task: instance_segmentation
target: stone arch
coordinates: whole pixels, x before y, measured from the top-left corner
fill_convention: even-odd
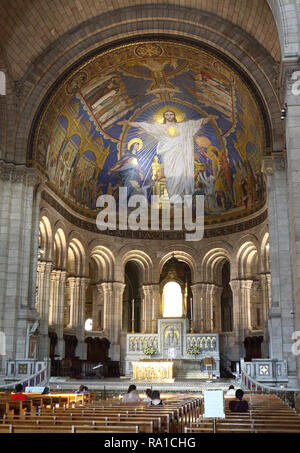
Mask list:
[[[159,271],[159,275],[161,274],[164,266],[167,262],[168,261],[173,257],[185,263],[189,266],[191,273],[191,279],[193,284],[196,280],[197,273],[196,262],[192,254],[182,250],[179,250],[179,248],[174,248],[174,250],[165,253],[163,257],[160,261],[158,267]]]
[[[246,240],[240,247],[237,253],[237,260],[238,278],[243,279],[252,279],[255,275],[259,273],[259,265],[260,265],[258,253],[258,248],[256,244],[252,241]]]
[[[300,41],[299,36],[300,32],[299,23],[299,12],[296,3],[292,0],[288,2],[280,0],[267,0],[271,11],[274,17],[276,24],[281,47],[282,59],[298,58],[300,50]]]
[[[216,284],[220,286],[222,285],[222,268],[226,261],[228,261],[231,267],[231,256],[225,248],[214,248],[207,252],[203,258],[202,264],[203,270],[203,282],[208,283],[212,283]],[[232,275],[232,268],[231,270],[231,277]]]
[[[56,231],[54,236],[53,253],[53,263],[55,268],[57,269],[64,270],[66,269],[67,259],[67,243],[65,234],[62,228],[60,226]]]
[[[86,276],[86,257],[85,250],[83,246],[81,241],[77,238],[73,238],[68,245],[68,253],[67,270],[69,275],[76,276]]]
[[[264,236],[262,238],[260,245],[261,268],[261,272],[264,273],[269,273],[270,271],[270,250],[269,237],[269,233],[265,232]]]
[[[87,52],[96,52],[99,48],[99,42],[103,46],[111,45],[123,39],[135,39],[143,37],[166,36],[175,39],[179,36],[215,50],[234,61],[236,65],[243,68],[244,77],[248,72],[252,75],[248,79],[249,86],[255,81],[257,94],[264,106],[264,116],[267,124],[269,115],[272,120],[272,129],[277,136],[274,143],[275,148],[281,149],[283,129],[280,119],[280,103],[277,97],[276,89],[273,85],[275,61],[267,50],[251,36],[241,28],[226,19],[219,17],[211,12],[177,6],[161,5],[146,5],[133,7],[107,13],[94,18],[74,30],[70,30],[66,36],[62,36],[39,56],[39,62],[29,67],[24,76],[24,81],[29,77],[33,80],[35,76],[38,80],[38,86],[28,86],[28,96],[36,102],[23,102],[23,108],[19,113],[19,125],[15,143],[27,143],[34,117],[39,117],[39,108],[50,94],[47,90],[57,81],[57,74],[62,75],[73,64],[77,64],[78,58],[87,56]],[[134,22],[120,22],[120,16],[125,17],[128,12],[135,17]],[[22,150],[18,147],[16,158],[22,159]],[[106,24],[105,29],[99,29],[99,23]],[[75,34],[80,37],[79,41],[71,38]],[[34,75],[38,66],[39,74]]]
[[[98,245],[98,246],[93,247],[89,255],[89,261],[92,268],[90,274],[93,283],[108,282],[114,280],[115,262],[115,257],[113,253],[107,248],[103,246]]]
[[[140,249],[135,249],[133,244],[130,250],[124,253],[124,250],[120,250],[120,255],[122,266],[122,281],[124,281],[125,267],[127,262],[132,261],[136,263],[141,270],[142,280],[143,284],[151,284],[153,279],[152,277],[153,271],[153,262],[150,256],[144,251]],[[122,256],[122,251],[124,254]]]
[[[46,214],[41,217],[39,226],[39,230],[40,244],[39,246],[42,251],[42,255],[40,259],[43,261],[50,261],[52,260],[53,248],[53,244],[52,227],[49,219]]]

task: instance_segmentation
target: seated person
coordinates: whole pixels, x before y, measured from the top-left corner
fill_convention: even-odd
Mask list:
[[[140,399],[138,394],[136,390],[136,386],[132,384],[132,385],[129,386],[127,393],[123,396],[122,401],[122,402],[127,403],[131,403],[140,402]]]
[[[45,386],[44,391],[43,389],[42,395],[46,395],[50,394],[50,388],[47,386]]]
[[[226,396],[235,396],[236,392],[234,389],[234,386],[232,385],[230,385],[228,391],[226,392]]]
[[[77,394],[81,394],[86,393],[85,387],[86,388],[88,388],[83,385],[79,385],[81,386],[73,393]]]
[[[239,389],[235,392],[236,400],[233,400],[229,402],[229,410],[230,408],[231,412],[245,413],[248,411],[248,403],[247,401],[243,401],[243,397],[244,393],[243,390]]]
[[[15,388],[15,392],[11,394],[11,401],[18,401],[16,400],[28,401],[28,399],[27,395],[23,394],[23,385],[21,384],[17,384]]]
[[[149,402],[149,404],[152,400],[151,396],[152,394],[152,390],[150,389],[146,389],[146,396],[143,400],[143,402]]]
[[[163,401],[160,398],[160,392],[156,390],[152,392],[151,399],[152,399],[150,405],[154,405],[155,406],[160,405],[164,405]]]

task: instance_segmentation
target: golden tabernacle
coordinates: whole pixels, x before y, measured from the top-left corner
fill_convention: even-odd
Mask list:
[[[158,382],[164,382],[171,383],[175,381],[174,376],[174,362],[170,361],[150,361],[145,360],[145,361],[132,362],[133,376],[133,380],[145,381]]]

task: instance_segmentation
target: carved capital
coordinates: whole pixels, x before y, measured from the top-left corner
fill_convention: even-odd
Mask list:
[[[287,163],[286,156],[286,152],[281,152],[279,153],[275,153],[270,156],[264,156],[262,162],[262,172],[266,174],[268,176],[272,176],[277,171],[283,171],[286,169]]]
[[[6,163],[2,161],[0,164],[0,179],[4,181],[10,181],[13,183],[23,183],[29,186],[35,186],[42,183],[46,181],[46,178],[40,173],[38,169],[34,168],[29,168],[24,165],[17,165],[10,163]]]

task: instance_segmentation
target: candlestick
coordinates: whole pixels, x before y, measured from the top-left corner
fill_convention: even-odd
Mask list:
[[[191,319],[190,326],[190,333],[194,333],[194,328],[193,319]]]
[[[205,332],[204,331],[204,320],[205,319],[201,318],[201,333]]]
[[[156,319],[155,318],[155,304],[154,299],[153,297],[152,304],[152,320]]]

